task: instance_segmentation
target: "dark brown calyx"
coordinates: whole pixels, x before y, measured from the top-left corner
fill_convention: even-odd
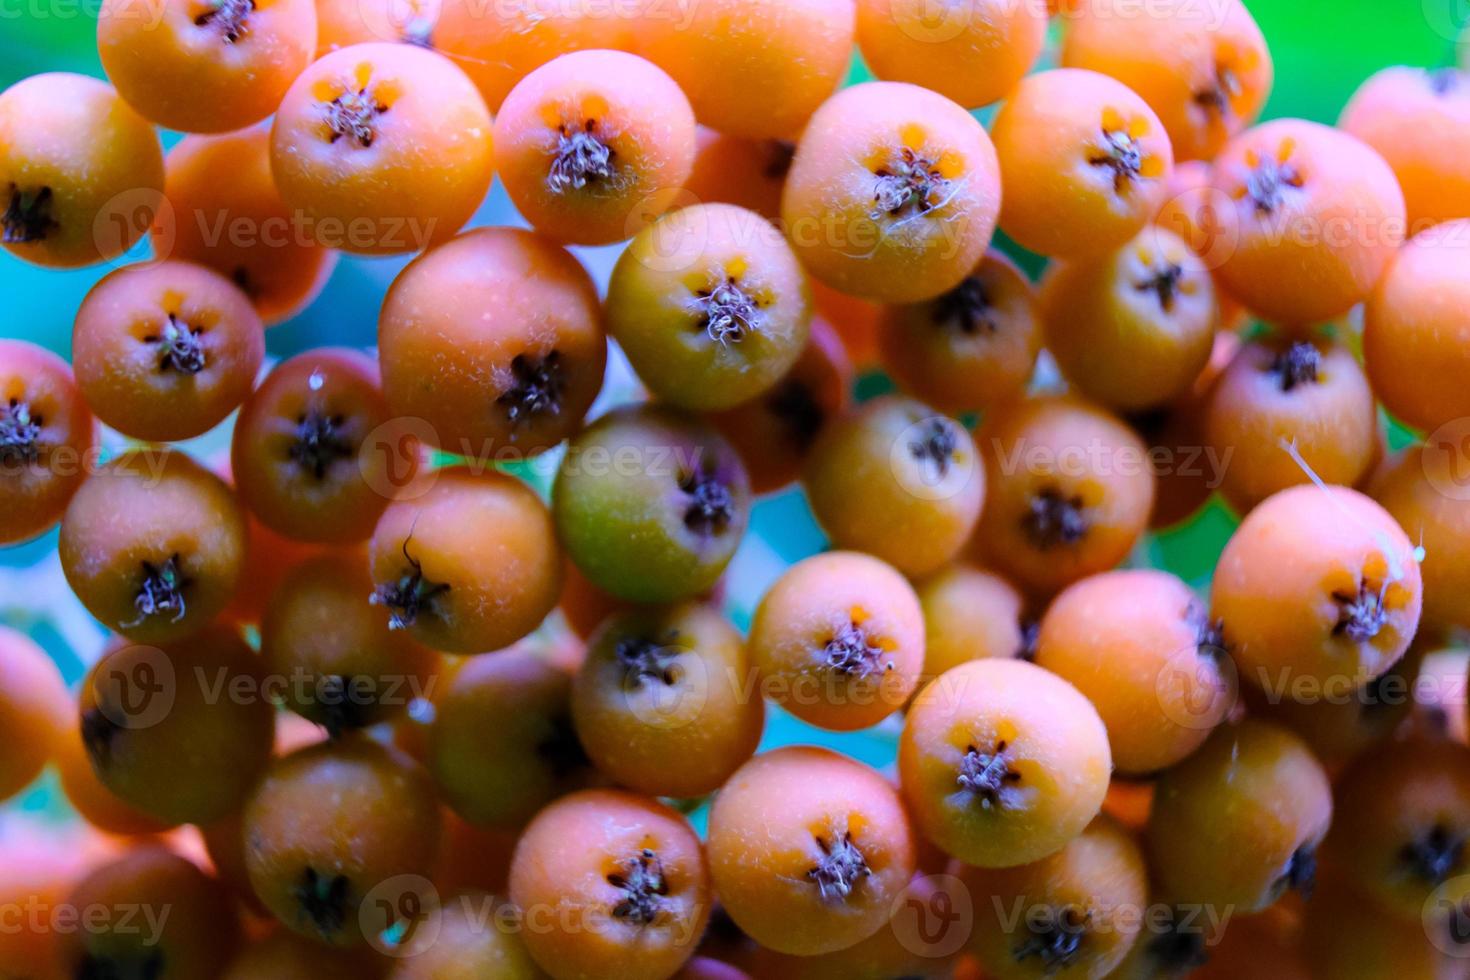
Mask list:
[[[29,405],[17,398],[10,398],[6,404],[0,406],[0,462],[9,465],[24,465],[37,462],[40,457],[40,439],[44,419],[38,414],[33,414]]]
[[[1177,909],[1171,909],[1167,926],[1150,939],[1146,949],[1157,976],[1168,977],[1181,977],[1205,965],[1209,960],[1204,933],[1198,927],[1187,925],[1182,922]]]
[[[722,533],[729,528],[735,517],[735,502],[728,485],[712,472],[701,470],[692,472],[680,479],[679,486],[688,499],[684,515],[684,524],[690,530],[705,536],[712,536]]]
[[[943,175],[934,162],[905,147],[891,164],[875,171],[875,215],[884,214],[892,216],[924,214],[942,204],[951,182]]]
[[[1465,853],[1465,838],[1439,822],[1416,838],[1407,843],[1400,849],[1399,860],[1409,873],[1432,886],[1438,886],[1451,878],[1461,868]]]
[[[1184,270],[1178,263],[1168,262],[1161,266],[1150,269],[1150,275],[1141,281],[1135,282],[1135,289],[1140,292],[1152,292],[1156,294],[1161,309],[1165,312],[1171,312],[1180,293],[1184,277]]]
[[[796,146],[794,142],[783,140],[770,140],[767,145],[769,149],[768,162],[764,172],[766,177],[773,180],[784,180],[788,175],[795,157]]]
[[[1027,927],[1031,935],[1026,941],[1013,949],[1013,957],[1019,963],[1034,956],[1041,959],[1044,974],[1050,975],[1068,967],[1078,958],[1091,914],[1072,907],[1046,909],[1044,913],[1028,918]]]
[[[12,182],[8,187],[9,195],[5,210],[0,217],[0,240],[5,244],[24,244],[43,240],[59,226],[52,213],[54,201],[52,189],[46,185],[33,192],[25,192]]]
[[[513,427],[520,425],[542,415],[556,416],[560,412],[565,384],[562,356],[554,349],[541,358],[518,353],[511,361],[513,385],[497,398],[496,403],[505,409],[507,417]]]
[[[667,685],[672,685],[678,680],[671,666],[679,651],[670,644],[677,639],[677,634],[673,634],[661,641],[642,636],[628,636],[619,640],[614,649],[615,658],[624,668],[624,682],[632,687],[646,680],[654,680]]]
[[[815,838],[824,855],[806,872],[807,878],[817,886],[821,898],[825,901],[844,902],[860,881],[870,875],[871,871],[861,850],[853,843],[850,832],[830,841],[821,837]]]
[[[1315,345],[1305,341],[1297,341],[1274,357],[1268,368],[1268,372],[1278,377],[1282,392],[1290,392],[1300,386],[1319,383],[1321,360],[1321,355]]]
[[[347,138],[362,148],[370,148],[377,137],[377,118],[389,111],[389,107],[379,102],[370,92],[368,85],[354,92],[344,92],[325,105],[326,122],[332,134],[328,142],[334,143],[343,138]]]
[[[1383,592],[1366,581],[1361,581],[1357,593],[1334,592],[1332,597],[1340,609],[1339,618],[1333,629],[1333,636],[1344,636],[1355,642],[1366,642],[1375,638],[1387,623],[1387,614]]]
[[[826,420],[826,411],[815,397],[809,385],[796,378],[788,378],[776,386],[766,399],[766,407],[779,421],[791,444],[803,452],[812,445]]]
[[[198,26],[211,26],[218,32],[225,43],[234,44],[246,36],[249,30],[249,18],[255,7],[254,0],[212,0],[212,7],[195,18],[194,23]]]
[[[258,299],[261,291],[254,281],[248,269],[241,265],[236,267],[231,271],[230,278],[235,285],[251,299]]]
[[[1305,180],[1291,162],[1264,156],[1257,162],[1247,177],[1246,192],[1259,214],[1272,214],[1284,205],[1288,191],[1303,188]]]
[[[710,338],[723,346],[739,342],[760,328],[763,317],[760,302],[741,288],[738,279],[732,276],[710,288],[696,291],[693,305],[698,328],[706,332]]]
[[[922,465],[932,466],[941,479],[947,476],[955,457],[959,441],[955,423],[943,416],[932,416],[920,423],[908,446],[911,456]]]
[[[87,953],[77,967],[76,980],[161,980],[164,976],[165,958],[162,950],[156,948],[125,956],[102,955]]]
[[[1225,636],[1223,619],[1211,619],[1203,605],[1197,602],[1191,602],[1185,614],[1186,623],[1194,628],[1196,636],[1196,645],[1199,655],[1219,658],[1230,655]]]
[[[134,598],[134,605],[138,615],[136,619],[123,625],[127,628],[136,627],[152,616],[171,615],[170,622],[177,623],[186,616],[186,603],[184,592],[193,582],[183,576],[180,566],[180,555],[174,554],[161,564],[156,565],[147,561],[141,562],[143,581]]]
[[[576,733],[570,712],[551,718],[548,732],[536,746],[536,754],[548,764],[553,774],[559,779],[565,779],[590,767],[591,763]]]
[[[966,336],[974,336],[978,334],[994,334],[999,330],[983,283],[978,277],[970,276],[965,279],[954,289],[935,300],[932,309],[932,320],[937,326],[954,329]]]
[[[330,876],[321,874],[308,866],[292,891],[301,916],[323,937],[329,939],[340,934],[347,920],[350,883],[345,875]]]
[[[1104,128],[1102,132],[1102,144],[1089,159],[1089,163],[1095,167],[1106,168],[1112,172],[1115,191],[1121,193],[1143,175],[1144,159],[1143,148],[1136,138],[1125,129]]]
[[[101,707],[93,707],[84,712],[81,717],[81,736],[84,748],[95,766],[104,767],[109,765],[115,738],[122,732],[122,728]]]
[[[321,679],[316,699],[316,704],[329,738],[338,739],[346,732],[357,730],[368,726],[374,722],[373,702],[368,693],[374,688],[370,678],[339,675],[330,675]]]
[[[450,585],[433,582],[425,578],[421,565],[408,551],[408,541],[404,542],[402,551],[409,570],[394,582],[378,585],[370,597],[370,604],[384,606],[390,611],[389,629],[405,629],[414,625],[422,612],[434,602],[436,598],[448,592]]]
[[[202,339],[204,331],[185,322],[176,313],[169,313],[163,327],[158,333],[145,336],[142,341],[158,347],[158,369],[162,372],[176,371],[182,374],[192,375],[197,374],[205,368],[207,361]]]
[[[580,128],[563,123],[559,128],[558,142],[547,179],[549,187],[556,192],[585,188],[588,184],[612,179],[615,173],[613,163],[614,151],[596,135],[598,124],[597,119],[587,119]]]
[[[961,789],[970,793],[978,800],[983,809],[1003,806],[1002,793],[1005,788],[1020,782],[1022,775],[1011,768],[1006,758],[1007,741],[1001,740],[996,743],[994,750],[986,754],[974,745],[969,745],[961,761],[956,781]]]
[[[1315,886],[1317,866],[1314,846],[1305,843],[1293,853],[1275,886],[1277,893],[1289,890],[1296,890],[1305,898],[1309,898]]]
[[[1069,497],[1054,488],[1047,488],[1032,497],[1028,511],[1021,519],[1022,528],[1029,540],[1042,551],[1072,545],[1082,540],[1089,528],[1082,497],[1074,495]]]
[[[839,674],[859,679],[893,670],[895,665],[885,649],[874,641],[864,629],[855,623],[850,622],[840,627],[822,648],[823,667]]]
[[[296,435],[288,450],[289,458],[320,481],[324,479],[328,469],[334,462],[352,458],[354,454],[353,446],[339,434],[347,421],[342,415],[329,415],[314,409],[298,416]]]
[[[669,887],[659,858],[653,850],[645,848],[624,863],[624,870],[607,875],[606,880],[623,894],[611,913],[617,918],[628,920],[641,925],[649,925],[656,920],[669,893]]]
[[[1223,117],[1228,116],[1231,111],[1232,100],[1240,96],[1243,90],[1239,77],[1231,67],[1218,62],[1215,67],[1214,76],[1209,84],[1195,92],[1193,98],[1195,104],[1212,111]]]

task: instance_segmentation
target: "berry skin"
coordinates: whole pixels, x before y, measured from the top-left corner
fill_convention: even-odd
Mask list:
[[[921,604],[925,621],[925,646],[924,679],[930,680],[961,664],[972,660],[1017,657],[1028,660],[1034,655],[1035,623],[1027,619],[1025,599],[1004,577],[966,561],[960,560],[917,582],[914,587]]]
[[[482,99],[463,72],[438,54],[405,44],[370,43],[345,48],[319,59],[298,76],[280,103],[271,128],[271,170],[283,200],[304,221],[314,241],[360,255],[414,252],[452,237],[476,211],[490,185],[493,169],[491,119]]]
[[[103,68],[124,99],[150,121],[172,130],[200,133],[220,133],[241,129],[265,119],[277,108],[291,83],[309,64],[316,46],[317,22],[312,0],[208,0],[204,3],[166,0],[151,8],[148,16],[125,0],[105,0],[98,15],[97,41]]]
[[[1122,773],[1149,774],[1168,768],[1194,751],[1233,707],[1235,690],[1219,623],[1210,621],[1208,611],[1183,582],[1165,572],[1141,569],[1104,573],[1073,584],[1052,602],[1040,624],[1035,663],[1074,684],[1095,706],[1106,725],[1115,766]]]
[[[229,604],[234,595],[245,559],[245,519],[228,485],[176,450],[142,450],[123,453],[89,477],[72,499],[64,517],[58,547],[62,568],[73,591],[96,619],[137,643],[162,643],[196,634]]]
[[[432,691],[437,679],[438,658],[401,632],[388,629],[390,612],[369,602],[374,589],[361,551],[328,552],[300,563],[285,575],[260,625],[261,656],[271,676],[284,681],[284,706],[326,729],[333,736],[389,720],[402,713],[413,698]]]
[[[285,930],[278,930],[265,939],[241,951],[231,962],[222,975],[222,980],[359,980],[364,976],[376,976],[379,966],[376,953],[360,955],[344,955],[342,951],[328,948]]]
[[[1310,482],[1314,473],[1328,484],[1355,485],[1370,471],[1379,430],[1373,390],[1353,354],[1340,343],[1281,338],[1245,344],[1213,384],[1201,419],[1204,440],[1224,466],[1219,490],[1239,512],[1246,513],[1273,493]]]
[[[1340,805],[1324,848],[1324,856],[1351,884],[1387,910],[1404,918],[1418,918],[1428,907],[1436,918],[1470,897],[1464,876],[1470,868],[1470,748],[1447,739],[1417,739],[1380,745],[1355,758],[1334,786]]]
[[[601,626],[588,643],[587,659],[572,683],[572,715],[579,740],[597,768],[620,785],[651,795],[676,798],[696,798],[718,790],[728,776],[754,754],[764,728],[764,701],[750,685],[754,670],[739,632],[714,608],[693,602],[666,609],[640,609],[612,617]]]
[[[779,222],[782,192],[794,157],[795,144],[784,139],[750,140],[724,134],[701,125],[696,132],[696,151],[690,178],[685,182],[684,189],[694,202],[732,204],[757,213],[771,222]]]
[[[944,411],[954,414],[987,409],[1021,394],[1032,374],[1043,339],[1034,288],[1012,261],[993,249],[959,285],[935,298],[921,303],[886,307],[881,316],[878,338],[883,365],[904,390]]]
[[[1470,221],[1452,221],[1425,232],[1410,240],[1394,257],[1364,308],[1363,359],[1374,391],[1390,413],[1408,425],[1431,433],[1438,427],[1470,416],[1470,398],[1462,381],[1470,367],[1470,329],[1462,315],[1470,293]]]
[[[510,93],[495,120],[495,167],[518,210],[538,231],[568,244],[603,245],[626,240],[675,205],[694,164],[696,119],[682,90],[664,71],[639,57],[618,51],[581,51],[556,58],[527,75]]]
[[[1150,221],[1162,205],[1173,163],[1172,148],[1158,117],[1138,95],[1119,82],[1095,72],[1076,69],[1058,69],[1029,76],[1014,90],[991,127],[1004,189],[1000,228],[1027,249],[1052,257],[1071,258],[1108,252],[1124,245]]]
[[[955,557],[973,532],[986,496],[986,480],[970,434],[958,422],[904,396],[885,396],[858,406],[828,425],[811,449],[802,479],[815,517],[836,547],[868,552],[908,575],[923,575],[937,570]]]
[[[972,895],[985,896],[977,903],[976,926],[970,945],[990,975],[1005,980],[1049,977],[1060,974],[1097,979],[1110,975],[1136,941],[1143,938],[1137,912],[1147,907],[1148,883],[1143,857],[1132,835],[1107,817],[1099,817],[1060,851],[1031,864],[999,869],[966,868],[961,879]],[[1014,908],[1023,911],[1020,920],[1009,919]]]
[[[70,698],[57,666],[42,648],[18,631],[0,625],[0,742],[8,747],[0,763],[0,802],[11,798],[33,782],[47,764],[57,760],[74,719]]]
[[[83,300],[74,324],[72,342],[74,368],[82,393],[104,423],[134,438],[151,441],[175,441],[200,436],[222,422],[251,392],[264,355],[263,325],[248,298],[236,285],[212,269],[183,261],[167,260],[117,269],[99,282]]]
[[[60,908],[47,910],[53,914],[85,917],[86,927],[67,931],[60,939],[59,962],[68,978],[158,978],[164,980],[211,980],[219,977],[240,939],[237,913],[226,890],[191,862],[156,844],[140,846],[93,870],[75,886]]]
[[[1114,78],[1136,91],[1157,113],[1168,134],[1178,160],[1212,159],[1229,138],[1254,121],[1271,91],[1275,69],[1264,37],[1243,1],[1231,0],[1207,14],[1185,0],[1167,0],[1142,12],[1127,6],[1127,0],[1098,0],[1068,19],[1061,56],[1063,66],[1093,70]]]
[[[1154,496],[1154,481],[1143,442],[1117,419],[1088,403],[1070,396],[1042,396],[1013,402],[992,412],[975,437],[986,467],[988,497],[972,544],[977,557],[1027,590],[1046,596],[1085,576],[1111,569],[1125,558],[1147,526]]]
[[[336,254],[320,244],[310,241],[281,197],[271,172],[269,130],[261,126],[231,133],[187,136],[166,155],[164,192],[169,208],[161,210],[152,231],[155,252],[177,259],[205,265],[231,280],[245,292],[267,327],[303,311],[324,287],[336,263]]]
[[[519,829],[549,802],[592,783],[592,769],[573,726],[570,676],[530,650],[519,647],[450,665],[433,692],[434,718],[428,729],[424,759],[442,799],[465,820],[478,827]]]
[[[81,688],[78,723],[84,746],[98,779],[124,803],[162,822],[207,824],[237,811],[271,758],[276,713],[255,682],[264,674],[259,659],[235,632],[213,625],[191,639],[171,643],[161,648],[122,644],[93,666]]]
[[[686,93],[700,122],[717,130],[750,139],[789,139],[797,136],[814,112],[834,93],[849,68],[854,36],[854,9],[851,0],[703,0],[676,15],[653,4],[633,26],[633,49],[668,72]]]
[[[1431,70],[1406,67],[1386,68],[1364,82],[1344,110],[1338,126],[1376,150],[1393,170],[1406,198],[1408,224],[1411,234],[1418,234],[1434,223],[1470,218],[1470,174],[1466,174],[1465,161],[1470,151],[1470,73],[1450,68]]]
[[[660,400],[698,412],[727,409],[766,394],[794,365],[810,337],[811,301],[805,277],[789,245],[776,228],[755,213],[731,205],[695,204],[665,216],[636,236],[613,269],[606,306],[608,331],[624,350],[640,378]]]
[[[1333,804],[1327,777],[1319,762],[1299,739],[1275,725],[1255,719],[1221,727],[1198,752],[1160,777],[1145,838],[1152,871],[1161,889],[1216,908],[1234,907],[1242,914],[1263,910],[1290,889],[1310,894],[1315,879],[1316,851],[1332,820]]]
[[[558,554],[550,514],[532,490],[515,478],[495,471],[477,473],[467,467],[437,471],[432,489],[417,498],[395,501],[384,511],[368,547],[375,602],[390,611],[390,629],[402,629],[424,646],[450,653],[475,654],[502,649],[532,631],[555,606],[561,590],[561,558]]]
[[[1325,489],[1309,485],[1283,491],[1258,506],[1237,529],[1222,553],[1213,579],[1211,616],[1225,623],[1225,640],[1244,680],[1270,693],[1297,700],[1310,700],[1324,693],[1350,691],[1380,676],[1404,654],[1418,627],[1422,602],[1422,581],[1413,543],[1388,513],[1364,495],[1342,486]]]
[[[1461,627],[1470,629],[1470,501],[1441,491],[1430,477],[1444,473],[1444,446],[1437,460],[1425,447],[1410,447],[1379,468],[1369,485],[1368,492],[1403,528],[1415,535],[1411,540],[1424,548],[1425,556],[1422,566],[1424,588],[1423,631]],[[1456,448],[1450,452],[1452,462],[1462,458]]]
[[[75,382],[71,368],[63,359],[36,345],[21,340],[0,340],[0,545],[13,544],[39,535],[57,522],[86,476],[86,464],[91,461],[96,439],[96,423]]]
[[[819,316],[811,321],[810,338],[792,368],[760,397],[706,417],[738,451],[749,472],[753,493],[768,493],[783,488],[798,479],[811,449],[826,426],[845,412],[849,405],[854,370],[838,332]]]
[[[1079,834],[1099,812],[1107,789],[1112,763],[1106,730],[1096,710],[1072,684],[1028,662],[991,658],[962,664],[941,675],[921,692],[909,710],[898,753],[903,794],[918,831],[951,856],[978,867],[1009,867],[1035,861],[1054,853]]]
[[[485,228],[470,231],[416,259],[399,275],[388,292],[379,321],[378,340],[384,390],[394,414],[427,420],[443,450],[476,459],[506,459],[510,453],[531,455],[555,445],[576,432],[601,387],[608,353],[595,285],[579,262],[549,238],[520,229]]]
[[[1198,377],[1210,358],[1218,315],[1213,280],[1204,264],[1181,239],[1160,228],[1150,226],[1119,250],[1093,258],[1055,264],[1042,282],[1040,299],[1046,342],[1065,377],[1079,393],[1107,407],[1126,413],[1162,406],[1185,393]]]
[[[275,761],[254,790],[243,811],[246,869],[255,895],[286,928],[329,947],[350,948],[364,944],[363,927],[377,910],[364,905],[373,889],[399,876],[430,874],[440,838],[440,815],[427,774],[407,756],[362,737],[307,747]]]
[[[922,85],[970,109],[988,105],[1008,95],[1039,57],[1046,39],[1047,21],[1045,10],[1037,3],[1000,0],[974,0],[937,11],[922,0],[857,0],[857,40],[865,61],[879,78]]]
[[[388,423],[392,415],[380,388],[376,363],[362,352],[345,348],[322,348],[302,353],[277,365],[245,403],[235,423],[231,455],[232,473],[243,504],[269,529],[265,535],[282,535],[296,542],[347,544],[365,541],[389,502],[387,490],[409,486],[419,472],[419,446],[410,440],[388,446],[392,458],[385,458],[381,443],[368,442],[370,436]]]
[[[555,977],[604,977],[619,980],[672,976],[693,954],[706,925],[712,900],[709,870],[701,843],[684,818],[658,801],[618,790],[589,790],[565,798],[544,809],[526,830],[516,848],[510,875],[510,897],[526,917],[523,938],[533,958]]]
[[[756,757],[735,773],[717,797],[710,815],[709,858],[715,887],[727,912],[750,938],[778,952],[805,956],[833,952],[854,945],[884,928],[915,870],[914,839],[898,795],[878,773],[844,756],[815,747],[789,746]]]
[[[464,891],[445,897],[442,903],[435,905],[418,925],[423,937],[435,937],[420,948],[410,939],[411,955],[396,960],[388,970],[385,980],[453,980],[458,977],[489,977],[498,980],[539,980],[543,975],[526,949],[524,941],[513,926],[497,916],[502,912],[509,918],[510,909],[504,899],[479,891]]]
[[[916,690],[924,663],[924,620],[916,594],[898,572],[877,559],[857,552],[829,552],[809,558],[792,567],[766,592],[751,624],[750,654],[766,695],[806,722],[829,730],[847,731],[870,727],[902,707]]]
[[[645,405],[617,409],[604,416],[574,439],[560,467],[553,490],[553,509],[561,545],[591,583],[620,599],[643,603],[669,603],[699,595],[711,589],[730,561],[745,532],[750,512],[749,481],[743,464],[731,446],[708,425],[663,406]]]
[[[1306,326],[1336,318],[1367,297],[1402,242],[1406,224],[1404,198],[1392,171],[1377,152],[1351,135],[1315,123],[1294,119],[1279,119],[1251,128],[1230,141],[1215,160],[1210,187],[1229,200],[1216,209],[1207,253],[1220,257],[1216,273],[1222,288],[1260,317],[1287,327]]]
[[[164,188],[164,162],[158,134],[104,82],[79,75],[56,72],[28,77],[0,93],[0,246],[23,260],[50,268],[75,268],[109,260],[125,252],[142,237],[159,206]]]
[[[977,266],[991,240],[1000,203],[1000,174],[993,145],[981,125],[956,104],[935,93],[904,83],[874,82],[846,88],[821,106],[800,138],[783,197],[783,226],[798,256],[810,274],[835,290],[882,303],[917,303],[954,289]]]

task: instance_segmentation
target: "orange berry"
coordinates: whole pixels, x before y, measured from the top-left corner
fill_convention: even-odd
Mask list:
[[[931,91],[903,83],[873,82],[845,89],[822,105],[799,140],[783,198],[782,215],[787,236],[810,273],[833,288],[865,299],[909,304],[930,299],[955,287],[976,267],[992,239],[1000,198],[1000,175],[993,145],[981,125],[958,105]]]
[[[1231,140],[1215,160],[1211,188],[1224,195],[1206,254],[1218,255],[1217,277],[1226,290],[1259,316],[1289,326],[1311,325],[1339,316],[1367,297],[1403,240],[1406,223],[1404,198],[1392,171],[1375,150],[1352,136],[1319,124],[1295,119],[1280,119],[1254,127]]]
[[[1132,90],[1105,75],[1080,69],[1056,69],[1027,77],[1013,92],[997,116],[992,129],[1004,190],[1000,219],[1000,228],[1024,247],[1051,257],[1074,257],[1105,252],[1121,247],[1151,220],[1164,202],[1174,158],[1168,136],[1154,111]]]

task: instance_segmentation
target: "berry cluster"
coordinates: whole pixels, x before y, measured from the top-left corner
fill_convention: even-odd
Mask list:
[[[0,976],[44,980],[873,978],[1448,977],[1470,970],[1470,768],[1461,641],[1470,614],[1470,74],[1396,66],[1365,82],[1335,128],[1295,118],[1256,123],[1274,83],[1268,44],[1242,0],[692,0],[156,0],[104,0],[96,36],[108,82],[58,72],[29,77],[0,94],[2,247],[20,260],[61,270],[117,262],[146,239],[154,257],[103,274],[76,311],[69,362],[24,339],[0,340],[0,545],[58,530],[57,559],[72,593],[113,638],[74,691],[30,638],[0,627],[0,800],[16,796],[49,767],[79,819],[64,828],[0,829]],[[340,255],[413,255],[383,296],[375,349],[322,348],[267,362],[268,329],[311,305]],[[740,570],[756,498],[797,485],[831,547],[762,576]],[[1195,582],[1160,568],[1150,537],[1207,510],[1232,531]],[[496,175],[527,227],[471,226]],[[648,396],[622,400],[606,385],[617,349]],[[175,445],[225,427],[228,456],[198,459]],[[603,282],[568,247],[622,245]],[[878,80],[844,86],[855,50]],[[158,127],[187,134],[164,156]]]

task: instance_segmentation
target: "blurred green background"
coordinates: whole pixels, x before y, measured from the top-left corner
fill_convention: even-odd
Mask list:
[[[1266,117],[1297,116],[1332,123],[1361,81],[1388,64],[1439,66],[1453,62],[1454,38],[1470,17],[1470,0],[1245,0],[1267,37],[1276,64],[1276,85],[1265,112]],[[55,532],[33,543],[0,551],[0,622],[26,630],[51,651],[72,681],[101,642],[100,630],[66,592],[54,555]],[[0,89],[36,72],[63,70],[102,76],[94,42],[95,0],[0,0]],[[382,292],[407,259],[347,259],[340,263],[325,293],[306,313],[268,332],[269,355],[278,359],[326,343],[372,346]],[[41,271],[0,252],[0,336],[25,338],[67,355],[73,316],[86,290],[113,266],[69,272]],[[752,602],[784,565],[821,549],[824,544],[798,491],[761,501],[755,514],[754,532],[732,569],[733,616],[743,628]],[[1144,542],[1134,562],[1169,568],[1198,587],[1205,586],[1219,550],[1235,522],[1222,508],[1214,505],[1190,526]],[[892,733],[881,730],[838,740],[844,751],[880,766],[892,759]],[[767,740],[833,743],[834,737],[783,718],[773,725]],[[474,223],[521,224],[498,185]],[[576,250],[602,283],[618,248]],[[50,809],[55,798],[43,789],[21,803],[24,809]],[[219,431],[192,448],[205,455],[226,445],[227,434]],[[879,389],[883,384],[870,378],[863,390]],[[124,259],[147,257],[143,246]],[[853,80],[868,77],[857,63]],[[165,134],[168,146],[178,138]]]

